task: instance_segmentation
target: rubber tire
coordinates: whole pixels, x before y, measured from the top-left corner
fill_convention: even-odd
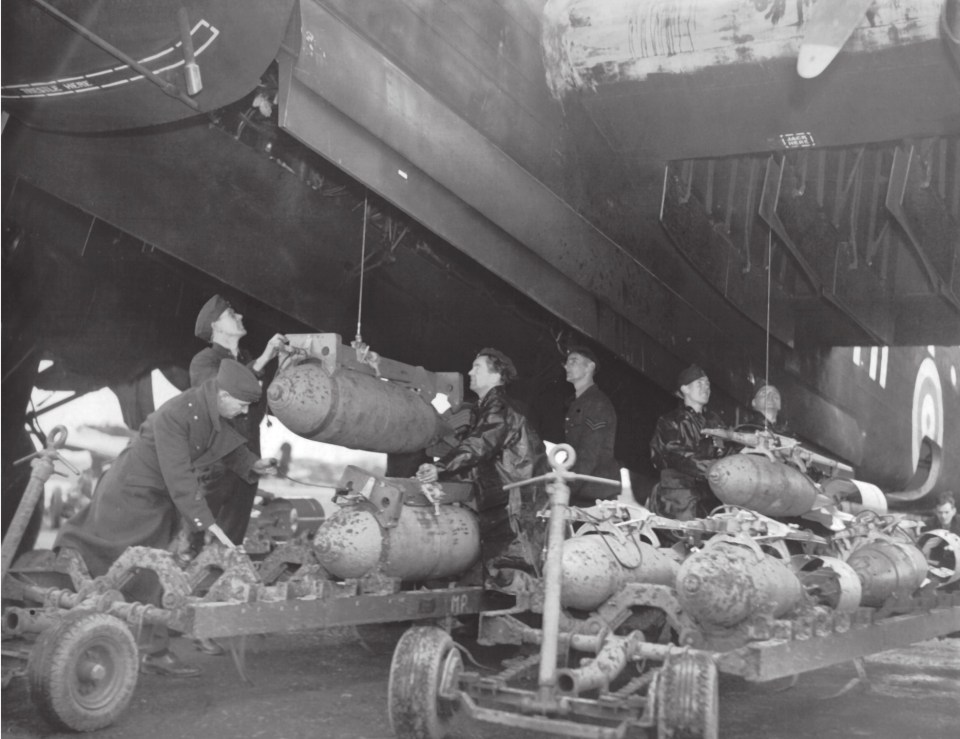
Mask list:
[[[718,712],[719,702],[717,669],[712,659],[702,654],[687,654],[672,659],[661,669],[658,681],[656,701],[657,705],[657,739],[718,739]]]
[[[27,667],[31,699],[44,717],[55,727],[75,731],[91,731],[109,726],[119,717],[129,704],[137,684],[139,664],[137,643],[124,622],[109,614],[86,611],[69,612],[59,625],[44,632],[38,639],[30,655]],[[88,658],[106,673],[102,678],[84,678],[79,672]]]
[[[389,676],[388,695],[389,716],[391,728],[397,739],[444,739],[449,736],[449,729],[458,707],[457,702],[441,698],[439,692],[445,669],[462,670],[460,654],[449,634],[440,628],[431,626],[416,626],[408,629],[400,639],[394,652]]]

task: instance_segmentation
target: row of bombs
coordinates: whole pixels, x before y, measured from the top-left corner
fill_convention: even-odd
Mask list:
[[[564,543],[562,600],[564,607],[593,610],[630,581],[673,585],[684,609],[702,623],[731,627],[771,603],[776,617],[790,610],[805,591],[815,591],[825,605],[842,610],[881,605],[891,595],[912,593],[927,579],[927,559],[915,544],[892,537],[866,537],[853,543],[843,558],[829,556],[800,560],[779,558],[758,547],[749,537],[708,539],[705,547],[687,556],[652,544],[624,526],[622,531],[584,530]],[[354,495],[320,526],[312,538],[317,556],[327,571],[337,578],[359,578],[376,573],[410,582],[453,577],[468,571],[480,557],[480,537],[475,513],[462,505],[402,505],[390,515],[371,496]],[[341,367],[332,372],[321,362],[324,351],[279,373],[267,392],[271,410],[287,427],[303,437],[371,451],[402,452],[424,449],[439,435],[439,417],[421,397],[399,385]],[[826,490],[795,468],[760,455],[741,454],[724,457],[711,467],[708,480],[720,501],[774,517],[800,516],[814,508]],[[377,495],[392,487],[391,500],[417,500],[420,490],[414,480],[378,477]],[[885,496],[865,485],[855,485],[865,502],[885,512]],[[960,543],[941,531],[954,559],[950,581],[956,580]]]
[[[655,547],[641,527],[630,523],[585,525],[564,542],[561,597],[563,607],[591,612],[630,582],[660,584],[674,587],[682,607],[699,623],[715,627],[733,627],[763,608],[777,618],[793,609],[805,593],[814,595],[819,605],[850,612],[861,606],[879,607],[891,596],[909,596],[925,582],[929,570],[926,556],[916,544],[899,537],[876,533],[848,543],[847,552],[842,556],[800,555],[785,557],[745,536],[714,535],[698,550],[686,555],[679,547]],[[342,500],[340,509],[324,521],[312,539],[315,553],[322,566],[335,578],[349,579],[378,574],[413,582],[456,577],[470,569],[480,557],[480,533],[475,512],[461,505],[402,505],[389,520],[370,498],[359,494]],[[415,480],[378,477],[377,489],[391,488],[410,500],[416,500],[419,488]],[[955,582],[960,576],[955,565],[942,584]]]

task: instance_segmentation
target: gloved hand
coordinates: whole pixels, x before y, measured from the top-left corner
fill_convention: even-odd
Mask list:
[[[179,566],[185,567],[197,557],[204,547],[205,539],[205,531],[191,532],[182,529],[178,533],[171,546],[172,552]]]
[[[417,480],[423,483],[435,483],[438,479],[438,473],[436,465],[429,463],[423,463],[418,469],[416,473]]]

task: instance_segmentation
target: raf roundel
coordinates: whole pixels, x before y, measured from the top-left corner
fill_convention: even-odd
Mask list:
[[[922,439],[927,436],[942,447],[943,443],[944,419],[943,397],[940,377],[934,360],[928,356],[922,361],[918,370],[914,388],[912,408],[912,450],[914,465],[918,460]]]

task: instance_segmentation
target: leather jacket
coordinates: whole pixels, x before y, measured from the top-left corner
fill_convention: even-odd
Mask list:
[[[677,478],[688,478],[686,482],[691,483],[696,480],[705,478],[706,472],[714,460],[724,456],[723,443],[716,443],[709,437],[703,437],[700,432],[705,428],[727,428],[717,414],[705,408],[703,412],[697,412],[682,403],[678,408],[665,414],[658,419],[655,431],[650,443],[651,463],[659,471],[672,470],[678,473]]]
[[[436,463],[439,473],[457,473],[458,477],[471,479],[477,483],[477,504],[480,511],[507,504],[509,493],[503,490],[503,485],[531,478],[545,461],[545,450],[541,439],[500,385],[491,389],[478,404],[473,424],[459,443]]]

